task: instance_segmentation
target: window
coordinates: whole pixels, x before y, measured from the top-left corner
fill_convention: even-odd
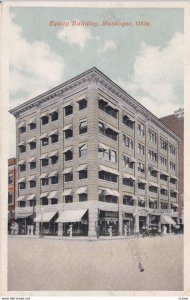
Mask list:
[[[139,162],[138,165],[138,171],[144,173],[145,173],[145,164],[141,162]]]
[[[174,162],[170,161],[170,169],[172,170],[176,170],[176,164]]]
[[[51,121],[54,122],[54,121],[58,120],[58,113],[59,112],[55,111],[51,114]]]
[[[152,168],[154,167],[149,166],[149,175],[157,178],[158,171],[154,169]]]
[[[55,134],[51,135],[51,143],[57,143],[58,141],[58,134]]]
[[[33,142],[29,143],[30,150],[32,150],[36,149],[36,142]]]
[[[26,188],[26,183],[25,182],[21,182],[20,184],[19,182],[19,187],[21,190]]]
[[[129,116],[125,115],[124,117],[123,115],[123,124],[124,124],[128,127],[132,129],[134,129],[134,121],[131,120]]]
[[[9,173],[8,176],[8,184],[12,184],[13,182],[13,174]]]
[[[149,130],[149,139],[151,143],[156,144],[157,141],[156,134],[155,132]]]
[[[167,166],[167,160],[164,156],[160,156],[160,161],[161,165],[166,166]]]
[[[36,162],[30,162],[30,170],[37,168],[36,167]]]
[[[125,195],[123,198],[123,204],[126,205],[133,206],[134,205],[134,201],[132,197],[132,196]]]
[[[152,193],[157,193],[158,189],[157,187],[151,185],[150,187],[149,185],[149,191]]]
[[[168,196],[168,191],[165,189],[161,189],[160,191],[161,195]]]
[[[141,207],[145,207],[145,201],[144,200],[140,200],[139,202],[138,200],[138,206]],[[139,218],[140,218],[140,217],[139,216]]]
[[[36,200],[29,200],[29,206],[32,207],[36,206]]]
[[[83,193],[81,194],[79,194],[79,202],[82,202],[87,201],[87,197],[88,199],[87,194]]]
[[[58,161],[58,156],[52,156],[51,159],[51,164],[56,164]]]
[[[105,101],[102,99],[100,99],[98,103],[99,107],[99,109],[100,109],[105,112],[111,116],[115,118],[117,118],[117,109],[112,107],[111,103],[110,105],[109,102]]]
[[[162,138],[160,138],[160,147],[165,150],[167,150],[167,145],[168,145],[166,141]]]
[[[99,171],[99,179],[100,179],[113,182],[117,182],[117,175],[115,175],[115,174],[103,171]]]
[[[128,137],[129,136],[123,135],[124,143],[125,146],[131,149],[133,149],[133,139]]]
[[[21,145],[20,147],[19,145],[20,151],[20,153],[22,153],[26,152],[26,146],[25,145]]]
[[[49,179],[47,178],[42,178],[41,181],[41,185],[44,186],[49,185]]]
[[[44,125],[45,125],[49,123],[49,117],[48,116],[44,116],[41,118],[42,122],[41,120],[43,126]]]
[[[71,105],[69,105],[65,107],[65,116],[67,116],[73,114],[73,106]]]
[[[157,209],[157,201],[151,201],[150,199],[149,204],[149,208],[153,209]]]
[[[42,167],[48,166],[49,165],[49,161],[48,158],[44,158],[43,160],[42,158]]]
[[[138,189],[145,190],[145,183],[139,182],[138,185]]]
[[[24,164],[20,165],[20,172],[26,171],[26,166],[27,165]]]
[[[142,155],[146,154],[145,153],[145,146],[139,143],[138,144],[138,153]]]
[[[83,158],[87,157],[87,144],[82,145],[84,146],[79,147],[79,158]]]
[[[176,184],[176,181],[178,181],[174,178],[170,178],[170,183],[175,184]]]
[[[117,196],[109,195],[105,195],[105,193],[102,189],[99,194],[99,201],[111,203],[117,203]]]
[[[160,179],[166,181],[168,181],[168,176],[164,174],[160,174]]]
[[[100,122],[99,123],[99,132],[105,136],[116,141],[117,141],[117,137],[118,133],[109,127],[109,125],[106,126],[104,123]]]
[[[165,202],[161,202],[161,209],[168,209],[169,205],[168,207],[168,203]]]
[[[170,191],[170,197],[175,198],[177,198],[177,193],[173,191]]]
[[[69,151],[65,152],[65,161],[68,161],[73,159],[73,155],[72,151],[68,150]]]
[[[51,198],[51,205],[59,204],[58,203],[58,199],[56,198]]]
[[[156,162],[157,160],[157,153],[151,150],[149,150],[149,159]]]
[[[124,155],[123,156],[123,166],[127,167],[125,168],[129,168],[133,169],[134,167],[134,161],[131,161],[130,158]]]
[[[109,149],[99,148],[99,158],[101,158],[108,161],[115,163],[117,162],[117,156],[116,151]]]
[[[33,180],[31,181],[30,182],[30,188],[32,188],[36,187],[36,182],[37,181]]]
[[[47,197],[43,197],[42,199],[41,197],[41,205],[48,205],[48,198]]]
[[[123,178],[123,185],[130,186],[130,187],[134,187],[134,180],[133,180],[130,178]]]
[[[171,145],[170,146],[170,152],[171,154],[176,155],[176,150],[175,146]]]
[[[82,121],[81,123],[80,121],[79,130],[79,134],[83,134],[87,132],[87,121]]]
[[[83,110],[83,109],[87,108],[87,101],[84,97],[82,100],[78,101],[79,105],[79,110]]]
[[[19,128],[20,134],[27,132],[26,131],[26,127],[21,127]]]
[[[13,201],[13,193],[9,192],[8,193],[8,204],[11,204]]]
[[[41,139],[42,145],[43,146],[45,146],[49,144],[49,142],[48,137]]]
[[[36,123],[31,123],[29,124],[30,130],[32,130],[36,129]]]
[[[73,173],[68,173],[64,175],[65,177],[65,182],[73,181]]]
[[[19,207],[25,207],[26,206],[26,202],[24,201],[19,201],[18,204]]]
[[[87,170],[82,170],[80,171],[79,172],[79,180],[86,179],[88,174],[87,175]]]
[[[58,176],[55,176],[51,177],[51,184],[57,184],[58,182]]]
[[[73,196],[69,195],[68,195],[66,196],[65,197],[65,203],[69,203],[73,202]]]
[[[138,123],[138,131],[139,135],[144,136],[145,134],[145,125],[141,123]]]
[[[66,130],[65,131],[65,139],[72,138],[73,136],[73,130],[72,129],[68,129]]]

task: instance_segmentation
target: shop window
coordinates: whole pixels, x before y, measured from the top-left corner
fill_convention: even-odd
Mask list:
[[[68,195],[66,196],[65,197],[65,203],[69,203],[73,202],[73,196],[72,195]]]
[[[67,116],[73,114],[73,106],[71,105],[69,105],[65,107],[65,116]]]
[[[116,182],[117,184],[117,175],[115,175],[115,174],[103,171],[99,171],[99,179],[105,180],[107,181]]]
[[[65,161],[68,161],[73,159],[73,155],[72,151],[68,150],[70,151],[65,152]]]
[[[51,135],[51,143],[57,143],[58,141],[58,134],[55,134]]]
[[[33,180],[31,181],[30,182],[30,188],[32,188],[36,187],[36,182],[37,181]]]
[[[49,141],[47,136],[46,138],[44,138],[41,140],[42,146],[45,146],[49,144]]]
[[[72,129],[68,129],[66,130],[65,131],[65,139],[72,138],[73,136],[73,130]]]
[[[49,162],[48,158],[45,158],[41,160],[42,162],[42,167],[48,166],[49,164]]]
[[[102,99],[100,99],[98,103],[99,107],[99,109],[103,110],[105,112],[111,116],[117,119],[117,111],[119,111],[115,108],[113,108],[111,104],[108,103],[110,102],[105,101]]]
[[[12,184],[13,182],[13,174],[10,174],[9,172],[8,177],[8,184]]]
[[[47,197],[43,197],[42,199],[41,197],[41,205],[48,205],[48,198]]]
[[[12,204],[13,200],[13,193],[9,192],[8,193],[8,204]]]
[[[65,182],[68,182],[73,181],[73,173],[69,173],[65,174]]]
[[[36,168],[36,162],[30,162],[29,164],[30,166],[30,170],[32,170]]]
[[[84,146],[79,147],[79,158],[83,158],[87,157],[87,144],[82,145]]]
[[[36,142],[33,142],[29,143],[30,150],[32,150],[36,149]]]
[[[125,205],[134,206],[134,201],[132,197],[132,196],[125,195],[123,198],[123,204]]]
[[[58,161],[58,156],[52,156],[51,159],[51,164],[56,164]]]
[[[58,199],[56,198],[51,198],[51,205],[59,204],[58,203]]]
[[[87,121],[82,121],[81,123],[80,121],[79,130],[79,134],[83,134],[87,132]]]
[[[51,114],[51,121],[54,122],[54,121],[58,120],[58,113],[59,112],[55,111]]]
[[[83,170],[79,171],[79,180],[86,179],[87,177],[87,170]]]
[[[83,109],[87,108],[87,101],[85,98],[83,99],[79,101],[78,100],[79,106],[79,110],[83,110]]]
[[[42,178],[41,180],[41,184],[42,186],[46,186],[49,185],[49,179],[47,178]]]
[[[83,194],[79,194],[79,202],[82,202],[87,201],[88,197],[89,196],[85,193],[81,193]]]
[[[27,165],[24,164],[20,165],[20,172],[26,171],[26,166]]]
[[[130,178],[123,178],[123,185],[129,186],[130,187],[134,187],[134,180],[133,180]]]
[[[45,125],[49,123],[49,117],[47,116],[43,116],[41,119],[42,125]]]
[[[58,182],[58,176],[55,176],[51,177],[51,184],[57,184]]]
[[[20,184],[19,182],[19,186],[20,190],[22,190],[26,188],[26,183],[25,182],[21,182]]]

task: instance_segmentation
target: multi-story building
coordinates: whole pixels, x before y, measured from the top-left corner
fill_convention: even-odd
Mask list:
[[[16,208],[16,215],[25,225],[35,223],[35,233],[39,234],[41,230],[62,235],[67,234],[69,226],[72,223],[74,233],[85,234],[94,237],[96,224],[100,224],[100,234],[107,234],[110,225],[113,233],[122,234],[124,224],[127,224],[129,233],[141,230],[146,227],[155,227],[165,223],[171,230],[171,225],[178,221],[179,214],[177,210],[178,204],[178,148],[179,138],[172,130],[167,127],[155,116],[96,68],[92,68],[59,86],[20,105],[10,111],[16,118],[17,163]]]
[[[173,114],[166,116],[160,119],[165,125],[171,129],[179,136],[181,140],[179,144],[178,157],[178,173],[179,181],[178,185],[179,197],[180,218],[182,223],[183,223],[183,219],[184,199],[184,109],[180,108],[181,109],[175,110]]]
[[[14,221],[15,215],[15,193],[16,175],[16,160],[15,158],[12,158],[8,159],[8,217],[9,225],[13,219]]]

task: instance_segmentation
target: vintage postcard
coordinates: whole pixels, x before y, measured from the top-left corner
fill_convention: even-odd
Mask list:
[[[12,296],[84,296],[171,296],[184,297],[189,295],[189,206],[187,193],[188,185],[188,148],[188,117],[185,123],[183,118],[189,111],[188,69],[189,65],[189,2],[172,1],[168,2],[101,2],[85,1],[55,2],[5,1],[1,5],[2,82],[0,127],[1,131],[1,249],[1,295]]]

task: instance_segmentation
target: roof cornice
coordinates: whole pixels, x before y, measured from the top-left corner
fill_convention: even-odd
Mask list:
[[[64,93],[66,93],[80,86],[85,84],[94,83],[102,86],[107,89],[113,94],[121,99],[135,110],[135,112],[140,112],[142,116],[143,116],[150,121],[179,141],[182,140],[160,120],[136,100],[120,87],[99,70],[94,67],[80,74],[60,85],[59,85],[52,89],[40,95],[29,100],[8,111],[16,117],[22,112],[32,108],[33,107],[38,107],[42,103],[47,101],[55,97],[60,97],[60,96],[64,97]]]

